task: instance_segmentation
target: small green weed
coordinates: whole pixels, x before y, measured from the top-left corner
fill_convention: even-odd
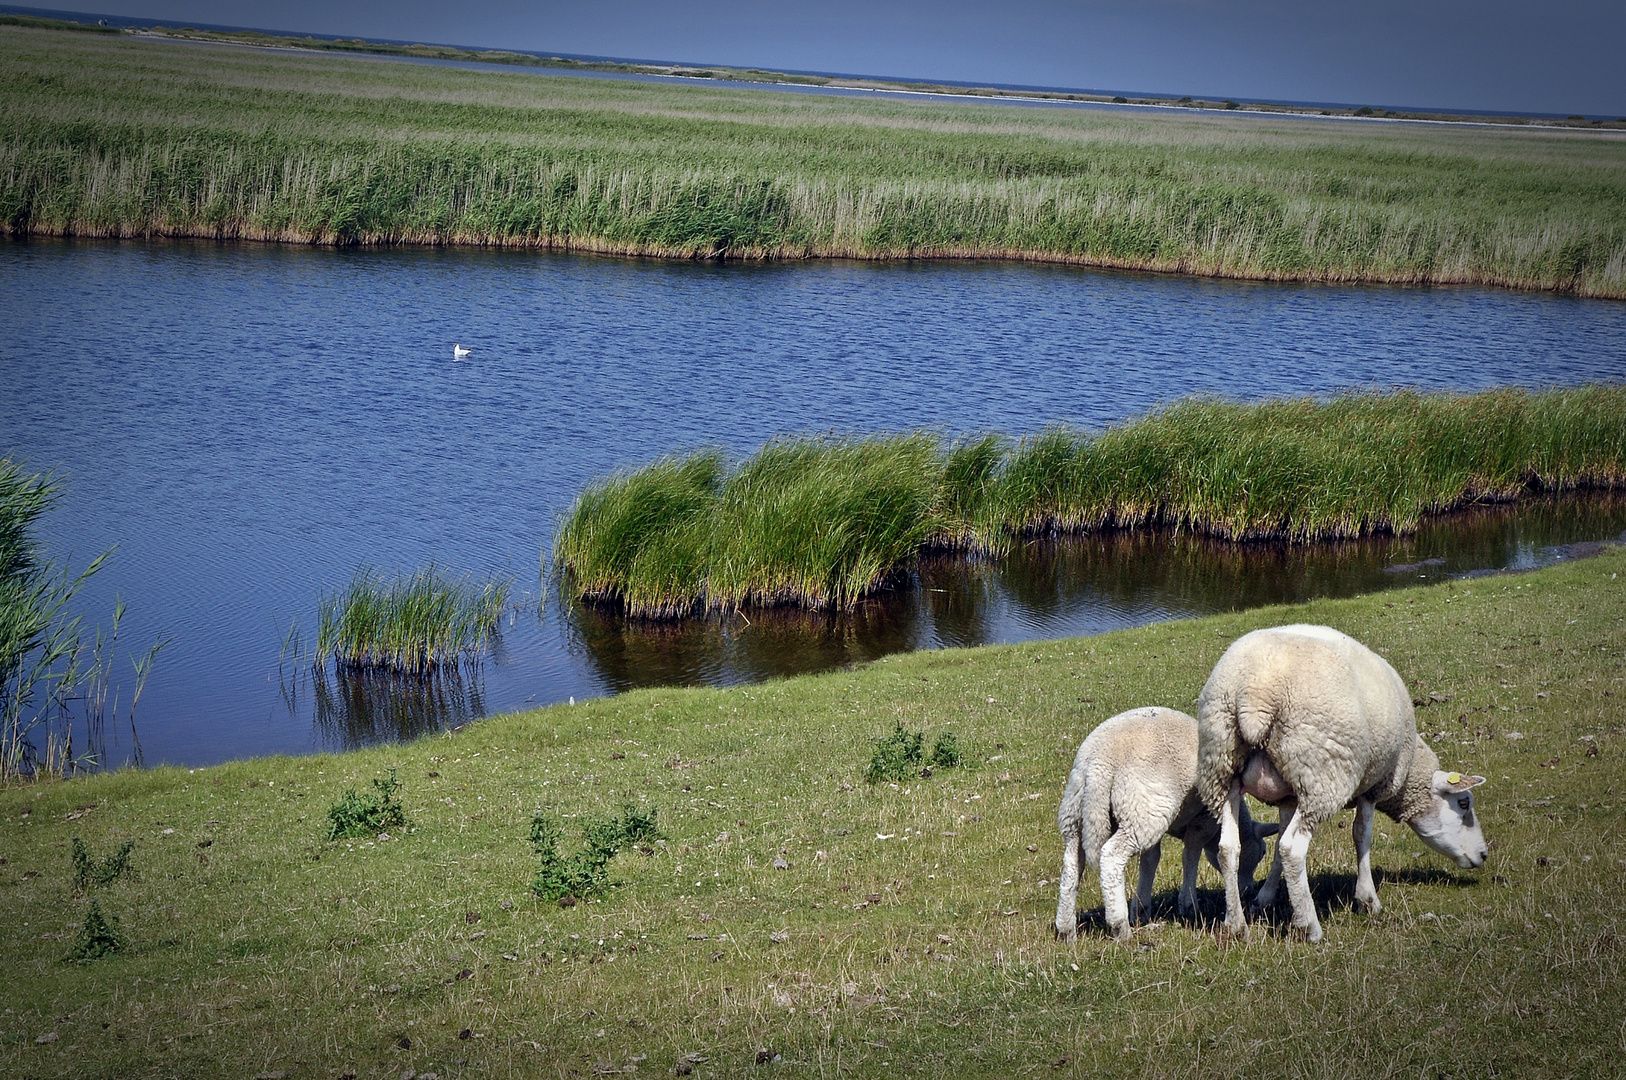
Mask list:
[[[72,961],[83,961],[99,959],[121,951],[128,946],[128,940],[102,912],[98,899],[92,897],[89,909],[72,948],[65,959]]]
[[[866,773],[866,779],[871,783],[901,780],[922,766],[924,733],[907,731],[899,721],[894,732],[878,740]]]
[[[329,823],[328,840],[372,836],[392,828],[403,828],[409,823],[403,807],[395,796],[401,785],[393,768],[386,779],[374,778],[371,782],[375,791],[363,794],[347,787],[342,798],[330,807],[328,814]]]
[[[926,768],[953,768],[962,765],[961,753],[956,736],[952,731],[944,731],[934,742],[932,750],[926,761]]]
[[[641,811],[629,802],[617,817],[589,820],[583,827],[585,847],[569,859],[559,854],[558,846],[563,837],[563,829],[558,820],[542,812],[535,814],[529,839],[541,864],[531,886],[538,897],[545,900],[581,899],[602,891],[606,886],[607,864],[622,848],[634,843],[662,838],[655,824],[656,810]]]
[[[957,767],[962,764],[962,757],[956,736],[950,731],[943,732],[934,741],[929,755],[924,754],[925,733],[907,731],[899,721],[894,732],[877,740],[866,774],[867,782],[899,781],[916,774],[929,778],[931,769]]]
[[[121,843],[114,853],[98,861],[92,855],[79,836],[74,836],[71,841],[76,887],[82,891],[92,884],[104,885],[120,878],[129,867],[129,857],[136,842],[131,838]]]

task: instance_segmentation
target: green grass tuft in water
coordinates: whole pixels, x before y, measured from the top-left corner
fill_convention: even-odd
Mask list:
[[[512,584],[504,577],[492,577],[481,583],[450,577],[432,566],[391,580],[365,569],[357,573],[346,589],[324,595],[319,602],[316,659],[320,665],[331,655],[340,667],[423,675],[481,658],[497,634],[500,615],[507,603]]]
[[[1311,541],[1415,530],[1421,518],[1476,502],[1512,500],[1529,491],[1626,485],[1626,385],[1592,385],[1543,391],[1351,393],[1323,401],[1303,397],[1247,404],[1216,398],[1189,398],[1094,435],[1059,426],[1015,442],[991,434],[949,444],[929,432],[859,438],[814,437],[777,439],[729,470],[716,451],[662,462],[594,484],[568,513],[553,547],[555,566],[584,601],[620,604],[632,615],[660,618],[764,604],[846,609],[906,571],[919,551],[933,547],[1001,554],[1020,536],[1114,528],[1173,527],[1233,540]]]

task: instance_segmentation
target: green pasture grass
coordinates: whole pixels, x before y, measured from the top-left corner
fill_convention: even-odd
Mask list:
[[[349,753],[118,773],[0,790],[0,957],[0,1069],[27,1077],[209,1077],[590,1076],[627,1068],[662,1076],[691,1054],[695,1076],[1571,1077],[1617,1075],[1626,1020],[1626,727],[1626,552],[1545,570],[1150,626],[1100,637],[903,655],[862,667],[732,689],[655,689],[487,720],[450,735]],[[1173,917],[1180,859],[1163,859],[1153,924],[1123,948],[1088,919],[1077,945],[1056,944],[1052,930],[1060,856],[1054,814],[1077,743],[1106,716],[1147,703],[1190,709],[1211,666],[1231,640],[1254,627],[1298,621],[1333,624],[1392,661],[1418,700],[1418,726],[1449,768],[1487,775],[1479,804],[1492,855],[1483,871],[1462,871],[1427,851],[1409,830],[1380,818],[1373,847],[1384,911],[1373,918],[1352,911],[1353,858],[1347,827],[1329,823],[1311,847],[1311,877],[1328,940],[1312,947],[1261,924],[1250,942],[1222,948],[1211,927]],[[656,813],[665,842],[623,852],[607,867],[614,888],[569,908],[536,899],[530,824],[539,811],[559,822],[570,849],[585,823],[617,816],[627,802]],[[325,841],[329,805],[395,768],[411,829],[384,840]],[[876,740],[898,727],[956,733],[963,767],[887,784],[863,780]],[[76,891],[71,837],[100,853],[134,838],[128,872],[108,884]],[[92,899],[123,940],[118,953],[73,962]],[[1207,920],[1223,906],[1216,875],[1204,867],[1198,894]],[[1080,895],[1099,908],[1092,873]]]
[[[1302,397],[1248,404],[1214,398],[1187,399],[1094,435],[1058,427],[1016,442],[992,434],[947,444],[932,434],[776,440],[728,471],[716,452],[665,461],[592,484],[567,513],[552,550],[568,589],[584,600],[619,605],[634,616],[667,617],[754,605],[796,604],[816,609],[847,607],[887,584],[923,550],[939,548],[1001,554],[1017,536],[1108,528],[1177,527],[1228,539],[1306,541],[1414,531],[1423,517],[1482,501],[1507,501],[1533,490],[1557,491],[1626,485],[1626,385],[1592,385],[1543,391],[1497,390],[1474,393],[1349,393],[1325,401]]]
[[[1275,280],[1481,283],[1626,298],[1626,142],[1613,133],[1353,123],[1215,113],[1156,115],[792,95],[708,84],[675,86],[453,68],[0,26],[0,219],[14,235],[191,236],[344,244],[493,244],[695,258],[1004,257]]]
[[[454,578],[433,566],[389,579],[367,569],[358,572],[346,588],[325,594],[319,600],[315,660],[323,665],[330,656],[342,667],[414,674],[424,674],[481,658],[495,635],[512,586],[506,578],[492,577],[483,582]]]

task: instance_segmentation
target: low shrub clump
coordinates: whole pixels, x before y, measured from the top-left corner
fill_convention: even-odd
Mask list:
[[[78,889],[83,890],[93,884],[102,885],[108,884],[120,878],[128,868],[128,860],[136,842],[132,839],[124,840],[113,853],[99,860],[95,859],[79,836],[71,838],[71,855],[75,870],[75,884]]]
[[[877,740],[865,776],[870,783],[901,780],[913,775],[929,777],[932,769],[958,767],[961,763],[961,754],[957,739],[951,730],[941,733],[934,742],[929,755],[924,753],[924,733],[906,730],[899,721],[893,732]]]
[[[1509,501],[1527,492],[1626,486],[1626,385],[1593,385],[1541,391],[1350,393],[1327,400],[1303,398],[1247,403],[1204,397],[1185,400],[1096,434],[1058,427],[1015,442],[994,434],[951,443],[926,433],[854,438],[777,439],[729,470],[714,450],[608,478],[590,486],[568,513],[553,547],[554,565],[580,600],[619,606],[632,616],[658,618],[776,604],[843,610],[900,578],[920,552],[934,548],[1004,555],[1021,537],[1120,528],[1175,528],[1235,541],[1275,540],[1295,543],[1414,531],[1423,517],[1477,502]]]
[[[347,788],[340,800],[332,805],[328,812],[329,827],[327,836],[329,840],[375,836],[390,829],[400,829],[409,824],[404,808],[395,795],[402,786],[392,768],[387,777],[371,779],[373,791],[361,793],[352,788]]]
[[[569,858],[560,854],[559,845],[563,838],[563,825],[552,816],[539,812],[533,817],[530,834],[532,848],[539,860],[539,867],[532,883],[532,891],[542,900],[573,902],[602,892],[607,886],[607,865],[625,847],[662,838],[655,824],[656,810],[641,811],[630,803],[615,817],[590,819],[583,825],[584,847]]]

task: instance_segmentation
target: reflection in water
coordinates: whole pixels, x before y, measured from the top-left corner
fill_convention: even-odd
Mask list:
[[[1113,532],[1029,540],[1003,559],[924,558],[906,587],[869,599],[850,614],[822,614],[790,609],[759,611],[677,623],[647,623],[565,601],[568,642],[612,692],[657,685],[726,685],[825,670],[912,649],[966,646],[1098,633],[1164,619],[1362,594],[1427,581],[1546,565],[1583,553],[1601,539],[1626,536],[1626,495],[1589,492],[1569,499],[1533,499],[1517,505],[1478,507],[1428,521],[1414,534],[1310,545],[1238,544],[1172,531]]]
[[[312,669],[292,683],[284,682],[284,694],[297,695],[307,689],[311,694],[315,726],[322,743],[336,749],[347,749],[414,738],[465,724],[484,715],[483,674],[479,666],[464,668],[452,665],[423,676],[341,666],[331,673],[325,667]]]

